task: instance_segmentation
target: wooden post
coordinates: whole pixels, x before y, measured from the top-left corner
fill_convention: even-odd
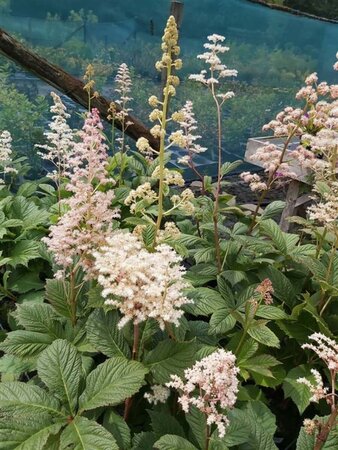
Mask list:
[[[178,31],[180,31],[181,23],[182,25],[183,15],[183,10],[184,4],[182,1],[172,0],[171,2],[170,11],[170,15],[174,16],[177,25]],[[161,88],[161,94],[162,102],[164,97],[163,91],[166,84],[166,76],[167,72],[164,68],[162,71]],[[172,70],[173,75],[174,74],[174,70]]]
[[[25,47],[17,40],[0,28],[0,53],[1,53],[61,92],[88,110],[88,94],[84,89],[84,83],[59,67],[50,63]],[[126,134],[130,137],[136,140],[141,137],[147,138],[153,148],[158,149],[159,145],[159,141],[153,137],[151,133],[139,119],[129,114],[125,119],[127,123],[131,121],[131,125],[127,127]],[[91,99],[91,106],[98,109],[101,115],[102,119],[107,120],[109,106],[111,102],[102,96]],[[116,118],[114,122],[117,128],[121,130],[123,125]],[[120,111],[119,105],[115,104],[116,112]]]
[[[296,204],[299,194],[300,186],[300,182],[296,180],[292,180],[289,185],[286,196],[286,204],[281,216],[280,223],[280,229],[285,232],[289,231],[290,223],[287,219],[295,214],[295,210]]]

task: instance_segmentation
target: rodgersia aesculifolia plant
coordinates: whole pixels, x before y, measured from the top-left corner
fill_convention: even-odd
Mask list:
[[[283,446],[300,450],[319,450],[327,444],[338,448],[336,391],[337,361],[337,255],[337,85],[321,84],[313,73],[296,96],[306,104],[303,108],[286,108],[264,128],[273,131],[274,137],[284,137],[284,154],[271,143],[255,155],[267,170],[266,180],[247,172],[241,175],[254,191],[264,196],[277,181],[293,178],[293,162],[284,158],[289,141],[299,137],[299,145],[292,155],[302,167],[312,170],[314,203],[308,208],[308,218],[293,219],[303,229],[284,234],[274,219],[281,211],[281,202],[272,202],[263,210],[263,197],[259,198],[256,212],[251,217],[225,191],[224,175],[237,165],[222,162],[222,124],[224,103],[235,95],[222,89],[222,79],[238,75],[223,64],[220,57],[228,50],[221,35],[210,35],[200,58],[208,68],[190,78],[209,88],[217,111],[218,172],[215,184],[196,167],[195,156],[205,151],[197,127],[198,112],[189,100],[175,112],[169,113],[170,100],[180,83],[176,72],[181,68],[176,21],[170,16],[162,39],[162,56],[155,67],[166,76],[163,95],[149,97],[151,132],[160,145],[154,150],[145,138],[138,139],[136,152],[126,146],[127,117],[131,107],[131,81],[128,67],[122,63],[116,76],[119,116],[112,102],[109,118],[123,124],[121,139],[107,139],[97,109],[87,111],[81,131],[72,130],[67,123],[68,114],[59,96],[53,94],[52,121],[46,134],[42,157],[51,178],[49,186],[44,179],[12,189],[6,175],[0,202],[1,297],[17,305],[7,327],[14,326],[0,345],[4,355],[0,360],[0,445],[6,450],[24,448],[38,450],[77,448],[121,450],[199,450],[232,449],[277,450],[277,435]],[[298,407],[295,424],[310,403],[320,403],[319,418],[309,409],[298,439],[291,431],[289,415],[279,414],[277,402],[284,392],[283,409],[292,402]],[[0,134],[0,166],[9,176],[16,164],[9,133]],[[201,183],[188,187],[181,171],[168,166],[175,145],[181,148],[180,164],[189,166]],[[88,67],[85,86],[90,102],[95,94],[93,67]],[[324,363],[323,370],[317,368],[316,357]],[[199,185],[201,195],[195,198],[193,191]],[[54,267],[45,268],[52,255]],[[278,413],[278,429],[272,409]],[[308,359],[308,349],[316,354]]]

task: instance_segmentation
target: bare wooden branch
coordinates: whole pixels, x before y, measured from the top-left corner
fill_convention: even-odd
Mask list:
[[[59,67],[51,63],[25,47],[16,39],[0,28],[0,53],[1,53],[58,90],[62,92],[77,103],[88,109],[88,95],[84,88],[84,83]],[[138,119],[132,115],[128,115],[125,120],[133,123],[126,130],[127,135],[136,140],[141,137],[147,138],[153,148],[158,149],[158,140],[154,138],[144,124]],[[102,96],[91,99],[91,106],[98,109],[103,119],[107,120],[108,110],[111,102]],[[114,123],[118,129],[122,129],[122,124],[116,119]],[[119,105],[115,105],[118,112],[120,109]]]

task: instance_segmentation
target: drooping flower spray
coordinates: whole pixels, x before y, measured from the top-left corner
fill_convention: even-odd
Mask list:
[[[316,434],[315,441],[314,450],[321,450],[324,446],[329,436],[336,424],[338,413],[338,409],[336,389],[336,385],[338,369],[338,344],[332,339],[321,333],[315,333],[308,337],[314,343],[306,343],[301,348],[312,350],[324,363],[330,374],[330,380],[331,389],[324,387],[323,379],[318,370],[312,369],[311,371],[314,381],[312,382],[306,378],[298,378],[298,382],[308,387],[312,396],[309,401],[317,402],[322,399],[326,400],[331,409],[331,413],[329,417],[324,423],[318,420],[305,419],[303,425],[307,434]]]
[[[189,413],[191,407],[195,407],[204,414],[205,418],[206,434],[206,442],[199,445],[204,445],[205,450],[209,450],[209,445],[211,433],[211,426],[216,425],[220,439],[225,436],[229,420],[223,411],[233,408],[236,402],[238,389],[238,382],[237,375],[239,371],[235,364],[236,359],[232,352],[220,349],[198,362],[192,368],[184,370],[184,378],[182,379],[176,375],[171,375],[171,381],[165,385],[178,390],[179,394],[178,401],[185,413]]]
[[[208,36],[208,42],[204,44],[204,48],[208,50],[197,57],[205,62],[208,66],[209,73],[204,68],[198,75],[190,75],[190,79],[201,83],[209,89],[216,106],[217,120],[217,132],[218,142],[217,146],[218,160],[218,170],[217,181],[214,196],[214,210],[213,215],[214,231],[214,235],[216,254],[216,261],[219,273],[222,268],[219,229],[218,223],[219,217],[219,199],[221,192],[222,170],[222,108],[225,102],[234,96],[233,91],[223,92],[219,92],[220,82],[223,78],[237,76],[237,70],[229,69],[222,62],[219,55],[229,51],[229,47],[222,45],[226,37],[216,34]]]

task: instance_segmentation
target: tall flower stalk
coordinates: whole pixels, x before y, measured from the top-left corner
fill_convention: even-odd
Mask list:
[[[219,200],[221,192],[222,170],[222,109],[226,101],[235,95],[232,91],[224,92],[219,92],[219,87],[221,79],[228,77],[232,77],[237,76],[237,70],[228,69],[222,62],[219,55],[229,51],[229,47],[222,45],[226,37],[216,34],[208,36],[208,42],[204,44],[204,48],[208,50],[202,54],[196,56],[208,65],[209,74],[207,70],[202,70],[198,75],[190,75],[190,79],[201,83],[209,89],[215,104],[217,119],[217,153],[218,159],[217,164],[218,168],[216,185],[214,193],[214,209],[213,213],[214,233],[214,237],[216,253],[216,260],[218,271],[221,271],[222,264],[221,259],[220,238],[218,220],[219,222]]]
[[[166,83],[163,92],[163,102],[156,101],[162,106],[162,111],[155,109],[152,114],[153,118],[155,115],[161,124],[159,128],[155,126],[152,130],[152,134],[160,138],[159,157],[159,183],[158,206],[158,211],[156,225],[156,230],[160,231],[163,215],[164,180],[165,158],[165,142],[168,119],[168,114],[169,100],[171,96],[175,95],[175,87],[177,84],[177,77],[171,74],[173,67],[178,71],[182,66],[182,61],[175,57],[179,55],[180,49],[178,45],[178,34],[177,25],[174,16],[169,16],[162,40],[162,59],[156,63],[156,69],[160,71],[165,70],[166,72]]]

